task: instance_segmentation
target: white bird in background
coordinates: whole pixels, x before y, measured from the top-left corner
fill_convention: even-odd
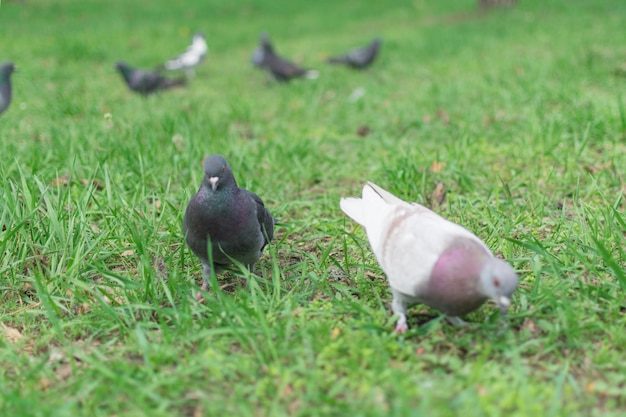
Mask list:
[[[342,211],[365,228],[372,249],[381,267],[387,276],[393,295],[392,310],[398,317],[395,333],[404,333],[408,329],[407,308],[412,304],[423,303],[444,313],[452,324],[464,323],[459,317],[480,307],[486,300],[491,299],[497,303],[503,315],[510,304],[510,298],[518,283],[517,275],[511,266],[503,260],[494,257],[492,253],[480,239],[462,226],[448,221],[427,208],[415,203],[409,203],[402,200],[369,181],[363,188],[362,198],[341,198],[340,205]]]
[[[208,47],[205,39],[202,33],[198,32],[193,35],[192,44],[181,54],[169,60],[164,65],[165,70],[184,70],[187,76],[190,77],[195,74],[195,69],[205,58],[208,52]]]

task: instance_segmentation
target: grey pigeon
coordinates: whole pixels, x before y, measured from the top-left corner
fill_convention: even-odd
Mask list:
[[[183,220],[183,231],[189,248],[203,263],[203,282],[202,289],[208,289],[208,282],[212,269],[216,274],[232,263],[231,258],[245,265],[251,270],[261,255],[264,248],[273,237],[274,219],[257,195],[245,189],[238,187],[230,167],[222,155],[211,155],[204,160],[204,178],[197,193],[189,201]],[[209,240],[211,249],[211,259],[208,255]]]
[[[399,317],[395,329],[395,333],[404,333],[408,329],[407,318],[407,308],[414,303],[423,303],[444,313],[452,324],[462,324],[461,316],[478,308],[488,299],[494,300],[504,315],[510,303],[510,298],[518,283],[517,275],[509,264],[495,257],[482,241],[466,229],[441,217],[432,211],[416,203],[407,203],[369,181],[363,188],[362,198],[341,198],[340,208],[350,217],[365,228],[371,247],[381,267],[387,276],[393,296],[392,311]]]
[[[285,82],[297,77],[312,78],[317,78],[319,74],[317,71],[305,69],[300,67],[294,63],[276,54],[267,34],[262,33],[259,47],[255,50],[252,57],[252,61],[255,66],[262,68],[270,72],[277,81],[281,82]]]
[[[14,71],[15,67],[13,63],[8,61],[0,64],[0,114],[4,112],[9,107],[12,98],[11,75]]]
[[[187,82],[182,78],[176,79],[168,78],[156,72],[132,68],[124,62],[118,61],[115,66],[115,67],[121,74],[129,88],[133,91],[146,96],[159,91],[183,85]]]
[[[194,75],[194,70],[205,58],[208,52],[208,47],[203,34],[199,32],[193,35],[192,40],[192,44],[181,54],[167,61],[163,66],[167,70],[184,70],[187,76],[190,77]]]
[[[381,42],[381,38],[375,38],[371,43],[364,47],[351,50],[344,55],[332,57],[328,59],[328,63],[340,64],[344,64],[356,69],[364,69],[371,65],[377,56],[380,48]]]

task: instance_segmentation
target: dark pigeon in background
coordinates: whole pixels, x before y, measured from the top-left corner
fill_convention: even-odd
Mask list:
[[[285,82],[295,78],[303,77],[306,78],[317,78],[319,74],[316,70],[308,70],[300,67],[294,63],[276,54],[267,34],[262,33],[259,46],[254,52],[252,58],[252,63],[256,66],[264,69],[271,73],[276,80],[281,82]]]
[[[193,35],[191,45],[181,54],[167,61],[163,66],[164,69],[173,71],[178,70],[183,70],[189,78],[194,75],[194,70],[199,64],[203,62],[208,52],[208,47],[203,34],[198,32]]]
[[[9,106],[11,102],[12,94],[11,79],[11,75],[14,71],[15,67],[13,63],[8,61],[0,64],[0,114],[4,112]]]
[[[183,220],[183,231],[187,243],[192,252],[200,259],[203,265],[203,290],[208,290],[208,283],[212,269],[216,274],[232,263],[231,258],[245,265],[252,271],[264,248],[273,237],[274,219],[257,195],[245,189],[239,188],[227,161],[220,155],[211,155],[204,160],[204,178],[197,193],[189,201]],[[208,257],[209,240],[211,245],[212,264]]]
[[[182,78],[176,79],[168,78],[156,72],[132,68],[124,62],[120,61],[116,63],[115,67],[120,73],[131,90],[145,96],[156,92],[162,90],[184,85],[187,82]]]
[[[380,38],[375,38],[371,43],[364,47],[351,50],[344,55],[329,58],[327,62],[335,64],[344,64],[356,69],[364,69],[371,65],[377,56],[382,42]]]

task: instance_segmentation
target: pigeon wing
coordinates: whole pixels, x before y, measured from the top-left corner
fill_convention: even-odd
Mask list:
[[[256,205],[257,218],[263,234],[265,240],[264,244],[262,248],[273,239],[274,235],[274,219],[270,213],[265,206],[262,200],[259,196],[254,193],[247,190],[243,190],[249,195]]]
[[[427,208],[416,203],[409,203],[404,201],[373,183],[369,182],[363,188],[362,198],[343,198],[340,202],[341,210],[365,228],[372,249],[380,265],[387,275],[392,288],[409,295],[414,294],[419,287],[428,281],[431,272],[440,255],[457,239],[471,239],[479,243],[487,252],[491,253],[480,239],[463,227],[443,218]]]
[[[468,239],[478,243],[487,253],[492,254],[480,239],[466,229],[439,216],[433,212],[418,205],[410,206],[397,206],[394,210],[385,220],[385,225],[377,247],[373,249],[382,268],[386,273],[391,287],[407,295],[416,295],[423,286],[427,284],[431,277],[431,273],[440,256],[452,245],[460,240]]]

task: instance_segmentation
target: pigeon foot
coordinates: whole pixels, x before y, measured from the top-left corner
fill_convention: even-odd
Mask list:
[[[407,317],[403,314],[402,316],[401,314],[396,324],[394,331],[395,334],[405,334],[408,329]]]
[[[199,302],[202,301],[202,291],[208,291],[208,280],[203,279],[203,282],[201,287],[201,291],[197,292],[196,296],[196,300]]]

